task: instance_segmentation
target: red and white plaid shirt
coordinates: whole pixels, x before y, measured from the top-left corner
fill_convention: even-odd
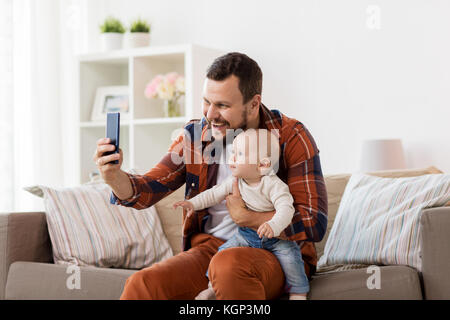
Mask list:
[[[328,205],[326,188],[322,173],[318,149],[313,138],[305,126],[297,120],[284,115],[277,110],[269,110],[261,103],[260,112],[260,127],[268,130],[277,129],[279,134],[280,142],[280,160],[277,174],[288,186],[294,200],[295,212],[291,223],[282,233],[280,237],[295,241],[299,244],[305,265],[306,273],[310,276],[314,273],[317,263],[316,249],[313,242],[321,241],[325,234],[327,225],[327,213]],[[210,188],[216,184],[218,164],[211,161],[214,151],[207,149],[212,147],[212,138],[205,117],[201,120],[192,120],[185,125],[185,130],[171,145],[168,152],[157,165],[144,175],[138,175],[128,174],[133,188],[133,196],[125,200],[119,200],[113,193],[111,197],[111,203],[141,209],[150,207],[186,183],[185,198],[189,199],[201,192]],[[189,217],[183,211],[183,246],[184,250],[190,249],[190,238],[193,234],[204,232],[204,225],[208,217],[208,209],[197,212]]]

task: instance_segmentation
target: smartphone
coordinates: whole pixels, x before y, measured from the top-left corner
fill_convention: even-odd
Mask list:
[[[120,113],[107,113],[106,135],[106,137],[110,139],[110,144],[112,144],[115,146],[115,150],[106,152],[103,154],[104,156],[112,154],[119,153],[119,147],[120,125]],[[117,160],[109,162],[109,164],[118,164],[119,162],[120,161]]]

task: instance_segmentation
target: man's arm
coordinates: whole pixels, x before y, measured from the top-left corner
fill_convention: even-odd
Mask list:
[[[104,165],[105,161],[115,160],[100,156],[107,147],[105,146],[98,146],[96,156],[94,158],[105,181],[112,189],[110,203],[127,206],[137,209],[143,209],[151,206],[180,187],[185,183],[185,165],[183,157],[183,153],[184,133],[181,133],[170,147],[168,152],[157,165],[144,175],[135,175],[119,170],[122,161],[121,157],[118,165]]]
[[[238,183],[236,179],[234,179],[232,187],[232,193],[226,197],[226,204],[230,215],[235,223],[242,227],[248,227],[257,230],[261,224],[268,221],[272,218],[276,211],[262,212],[257,212],[250,210],[246,207],[245,203],[242,198],[240,193]]]
[[[277,211],[260,212],[256,212],[245,207],[245,203],[241,198],[240,194],[233,193],[228,196],[226,202],[230,215],[235,223],[242,227],[247,227],[257,231],[261,225],[268,221],[272,219],[276,212]],[[288,240],[288,237],[282,232],[277,238],[284,240]]]
[[[122,170],[119,170],[115,179],[107,183],[111,188],[116,197],[120,200],[124,200],[129,199],[133,196],[133,190],[132,185],[130,179],[127,174],[127,173]]]
[[[264,212],[257,212],[247,209],[245,209],[245,211],[241,213],[243,218],[242,223],[242,225],[253,229],[256,230],[260,227],[259,226],[268,221],[272,219],[276,211]]]
[[[97,147],[94,153],[93,159],[96,164],[103,179],[112,189],[115,194],[121,199],[126,199],[131,197],[133,192],[131,183],[126,173],[120,169],[123,161],[123,153],[121,149],[119,149],[119,153],[103,156],[104,153],[108,151],[114,151],[115,146],[110,143],[110,138],[104,138],[97,141]],[[118,165],[110,162],[114,160],[118,160]]]
[[[322,174],[319,151],[312,136],[307,129],[302,123],[298,122],[293,125],[291,130],[285,140],[284,159],[287,170],[287,182],[291,195],[293,196],[295,212],[291,223],[282,233],[291,240],[302,240],[316,242],[321,241],[325,234],[327,225],[327,219],[328,203],[325,182]]]

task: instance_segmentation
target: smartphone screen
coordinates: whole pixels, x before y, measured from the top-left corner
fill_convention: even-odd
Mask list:
[[[111,152],[105,152],[104,155],[108,155],[116,153],[119,153],[119,147],[120,125],[120,113],[107,113],[106,135],[106,137],[110,139],[111,140],[111,144],[115,145],[115,150]],[[120,163],[118,162],[120,161],[116,160],[108,163],[116,164]]]

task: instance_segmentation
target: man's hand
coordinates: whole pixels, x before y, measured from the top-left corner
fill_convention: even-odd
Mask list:
[[[246,223],[248,219],[248,212],[245,203],[242,198],[239,190],[238,181],[237,177],[233,182],[232,193],[226,197],[226,204],[230,215],[234,222],[240,226],[243,227],[247,226]]]
[[[174,202],[173,208],[175,209],[180,206],[187,210],[187,217],[190,217],[194,211],[194,207],[192,203],[189,201],[179,201],[175,203]]]
[[[264,238],[262,237],[264,236],[269,239],[273,237],[274,235],[274,233],[272,229],[268,223],[264,223],[258,228],[257,233],[260,238]]]
[[[94,153],[93,159],[104,181],[109,185],[116,196],[120,199],[129,199],[133,194],[133,189],[130,181],[126,173],[120,169],[123,161],[123,152],[119,147],[119,153],[103,156],[106,151],[115,151],[115,146],[110,144],[110,138],[103,138],[97,141],[97,147]],[[119,160],[118,164],[109,164],[107,163],[115,160]]]
[[[119,147],[119,153],[103,156],[104,153],[110,151],[115,151],[115,146],[110,143],[110,138],[103,138],[97,141],[97,147],[94,153],[93,159],[96,164],[99,171],[104,181],[108,184],[116,180],[122,164],[123,160],[123,152]],[[117,160],[120,162],[117,164],[108,163]]]
[[[247,209],[245,203],[242,198],[239,189],[237,177],[233,183],[232,193],[226,197],[226,203],[229,213],[231,217],[235,223],[242,227],[248,227],[256,231],[262,224],[268,221],[272,218],[276,211],[264,212],[255,212]]]

